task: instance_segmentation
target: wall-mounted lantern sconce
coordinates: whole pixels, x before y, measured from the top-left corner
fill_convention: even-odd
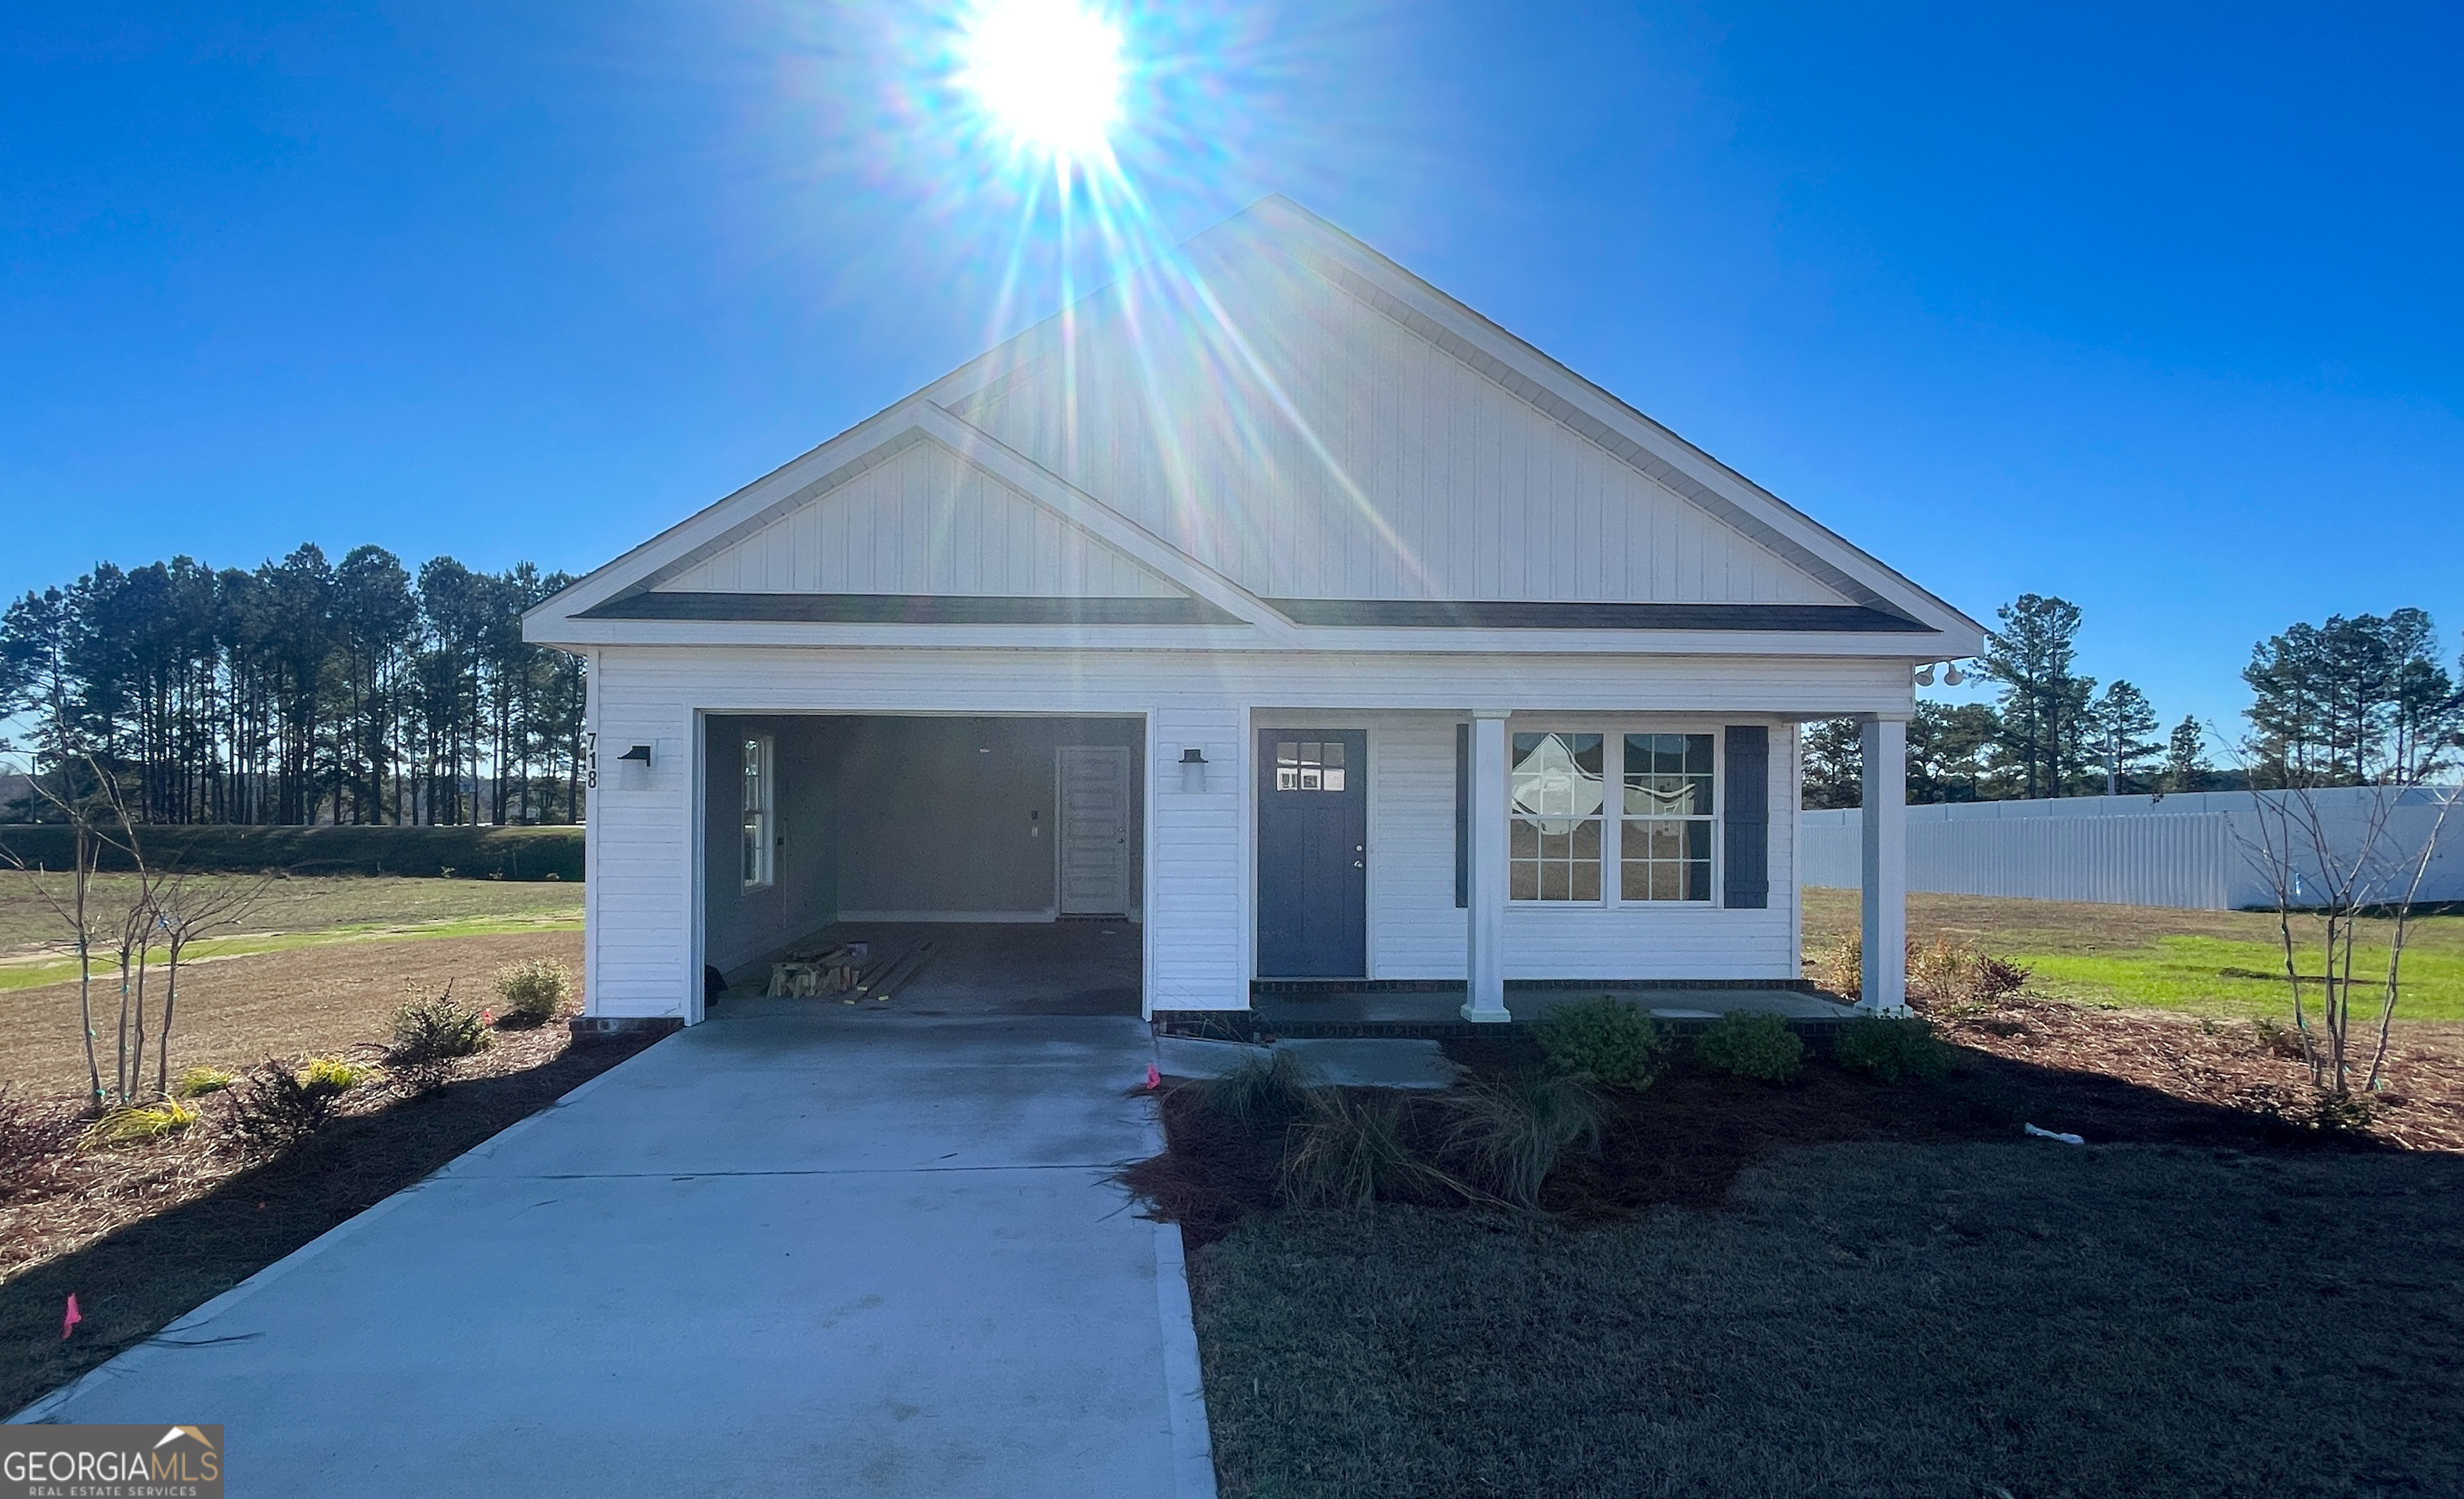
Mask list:
[[[1199,745],[1185,746],[1179,762],[1184,792],[1199,793],[1204,791],[1207,761]]]
[[[651,763],[652,752],[649,744],[635,744],[619,757],[620,761],[641,762],[647,769]]]

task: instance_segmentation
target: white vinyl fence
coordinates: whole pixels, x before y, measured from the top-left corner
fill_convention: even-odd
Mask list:
[[[2158,797],[2102,797],[1915,805],[1906,808],[1908,887],[1911,891],[2204,909],[2273,908],[2277,878],[2267,848],[2287,844],[2287,811],[2294,845],[2307,846],[2311,818],[2291,793],[2209,792]],[[2464,900],[2464,804],[2438,820],[2442,805],[2460,794],[2457,789],[2355,787],[2307,793],[2335,861],[2350,862],[2373,817],[2385,818],[2370,872],[2380,898],[2401,898],[2411,863],[2439,829],[2418,899]],[[1800,874],[1805,885],[1854,888],[1860,884],[1860,810],[1801,811]],[[2297,905],[2319,898],[2320,862],[2306,846],[2289,863]]]

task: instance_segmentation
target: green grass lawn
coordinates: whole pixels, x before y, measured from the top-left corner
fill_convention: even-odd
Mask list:
[[[581,928],[583,890],[576,884],[320,875],[275,880],[246,918],[225,936],[201,938],[187,950],[189,959],[206,959],[275,952],[341,941],[482,936]],[[56,983],[76,976],[76,960],[65,952],[66,930],[23,873],[0,871],[0,992]],[[98,875],[88,898],[102,933],[113,933],[137,883],[133,875]],[[108,965],[108,946],[98,952],[98,968]]]
[[[2250,978],[2248,974],[2281,975],[2284,961],[2273,913],[2211,912],[1921,893],[1909,896],[1909,932],[1921,943],[1947,937],[2032,968],[2035,989],[2052,997],[2102,1005],[2162,1008],[2249,1019],[2290,1020],[2293,986],[2280,977]],[[2398,1017],[2410,1020],[2464,1020],[2464,915],[2418,916],[2409,929]],[[1805,893],[1805,934],[1810,957],[1856,928],[1858,899],[1854,891],[1809,889]],[[2384,981],[2389,922],[2364,922],[2354,962],[2354,975],[2374,984]],[[2303,975],[2319,975],[2324,962],[2312,918],[2295,918]],[[2305,983],[2303,995],[2315,1013],[2321,987]]]
[[[1584,1231],[1421,1209],[1257,1216],[1192,1257],[1195,1302],[1212,1430],[1226,1499],[1398,1499],[1407,1495],[2100,1496],[2464,1493],[2464,1161],[2433,1155],[2213,1152],[2157,1146],[2088,1148],[2014,1144],[1832,1146],[1790,1153],[1742,1177],[1723,1212],[1674,1210]]]

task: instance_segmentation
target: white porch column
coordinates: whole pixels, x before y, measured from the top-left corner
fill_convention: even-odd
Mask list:
[[[1504,1024],[1511,1019],[1503,1000],[1503,945],[1508,872],[1507,763],[1505,710],[1476,710],[1471,722],[1466,872],[1466,1002],[1461,1012],[1470,1022]]]
[[[1860,1009],[1893,1014],[1904,1009],[1906,914],[1905,813],[1906,723],[1899,718],[1867,717],[1861,721],[1862,794],[1861,947]]]

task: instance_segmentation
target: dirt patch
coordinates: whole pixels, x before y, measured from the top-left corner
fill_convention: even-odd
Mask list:
[[[272,1056],[326,1055],[388,1034],[393,1013],[407,999],[434,997],[451,984],[456,997],[475,1005],[493,1003],[490,982],[497,967],[528,958],[555,958],[580,971],[583,937],[573,931],[342,943],[237,958],[184,969],[172,1040],[171,1074],[197,1064],[237,1071]],[[87,1080],[74,983],[0,994],[0,1077],[31,1095],[85,1096]],[[105,1069],[119,1003],[115,980],[95,984],[94,999]],[[149,983],[148,1015],[160,1014],[159,972]]]

